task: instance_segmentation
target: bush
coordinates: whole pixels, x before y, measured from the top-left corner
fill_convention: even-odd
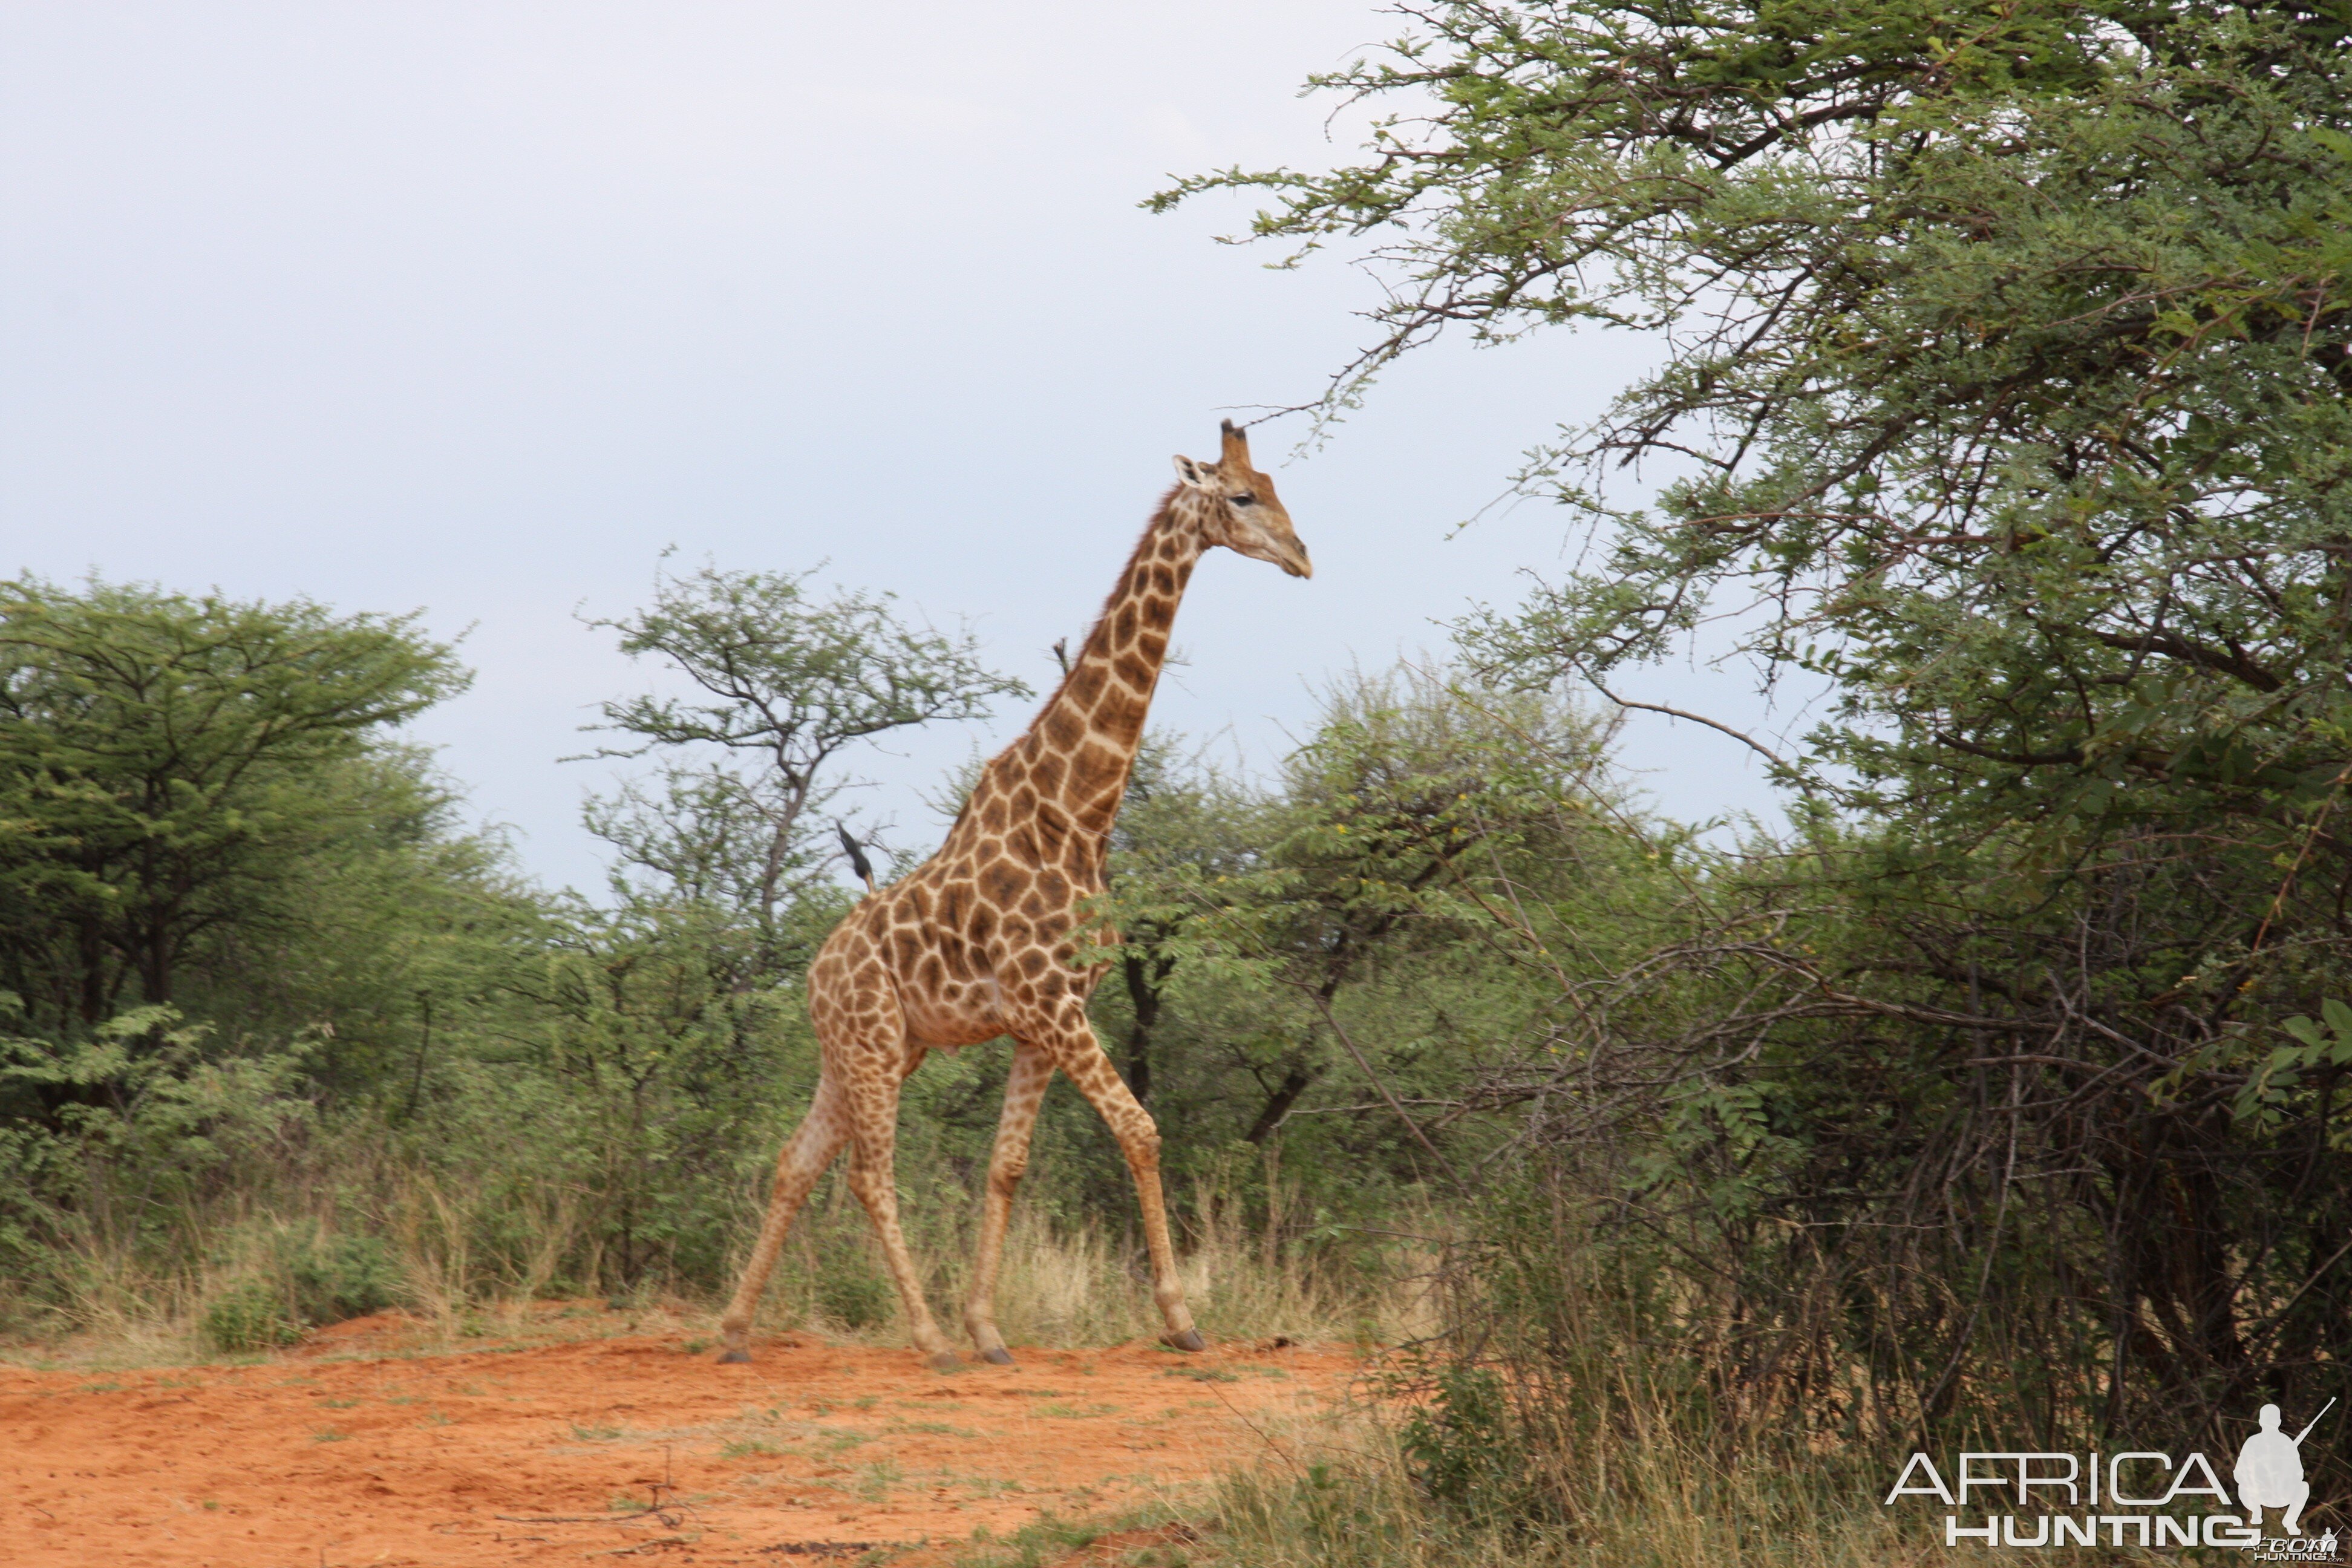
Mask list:
[[[264,1280],[247,1279],[212,1300],[202,1314],[199,1326],[205,1341],[216,1350],[227,1353],[245,1353],[289,1345],[299,1340],[304,1329],[289,1311],[283,1296]]]
[[[371,1236],[352,1235],[323,1236],[314,1232],[289,1247],[285,1267],[295,1312],[305,1324],[321,1326],[379,1311],[396,1304],[399,1272],[383,1239]]]
[[[814,1282],[815,1304],[825,1318],[853,1331],[877,1326],[887,1320],[896,1300],[895,1289],[877,1272],[860,1251],[850,1251],[830,1259]]]
[[[1494,1371],[1456,1361],[1438,1369],[1434,1400],[1411,1413],[1400,1443],[1414,1479],[1434,1502],[1466,1514],[1493,1517],[1513,1511],[1524,1494],[1525,1455],[1510,1441],[1504,1384]]]
[[[366,1235],[329,1235],[315,1224],[280,1231],[257,1264],[207,1304],[198,1321],[203,1339],[218,1352],[242,1353],[293,1344],[309,1330],[385,1309],[397,1300],[398,1269],[383,1240]]]

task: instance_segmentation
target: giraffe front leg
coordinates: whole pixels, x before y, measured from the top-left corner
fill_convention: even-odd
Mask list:
[[[1012,1364],[1013,1361],[994,1321],[993,1292],[1013,1199],[1025,1168],[1039,1107],[1055,1068],[1048,1052],[1024,1043],[1015,1050],[987,1176],[978,1247],[964,1314],[964,1323],[983,1360],[995,1364]]]
[[[1178,1275],[1166,1216],[1160,1173],[1160,1137],[1154,1121],[1121,1079],[1082,1014],[1058,1042],[1057,1063],[1105,1121],[1122,1148],[1137,1188],[1154,1279],[1154,1297],[1168,1330],[1162,1342],[1181,1351],[1200,1351],[1208,1347],[1194,1325]]]
[[[759,1300],[796,1212],[849,1136],[840,1098],[828,1079],[822,1077],[810,1110],[780,1155],[771,1199],[760,1236],[720,1324],[725,1349],[719,1359],[723,1363],[749,1363],[749,1334]]]

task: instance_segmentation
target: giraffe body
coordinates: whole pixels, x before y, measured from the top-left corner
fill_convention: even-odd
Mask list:
[[[899,1088],[928,1055],[1010,1035],[1016,1045],[987,1184],[964,1323],[985,1360],[1012,1360],[993,1322],[992,1291],[1004,1231],[1044,1092],[1056,1070],[1067,1074],[1116,1135],[1135,1179],[1168,1342],[1184,1350],[1204,1348],[1178,1284],[1159,1179],[1159,1131],[1105,1055],[1087,1017],[1087,1002],[1103,970],[1073,965],[1082,904],[1103,889],[1109,832],[1121,801],[1181,596],[1202,552],[1220,544],[1307,577],[1312,569],[1267,477],[1251,468],[1245,438],[1228,422],[1218,463],[1176,458],[1180,482],[1164,497],[1082,649],[1028,730],[986,765],[940,849],[912,874],[865,898],[830,935],[807,973],[809,1006],[821,1047],[821,1078],[807,1117],[784,1146],[762,1230],[722,1321],[726,1361],[748,1361],[751,1317],[795,1212],[843,1148],[851,1151],[850,1185],[873,1222],[919,1347],[943,1369],[958,1363],[927,1308],[898,1216],[893,1163]]]

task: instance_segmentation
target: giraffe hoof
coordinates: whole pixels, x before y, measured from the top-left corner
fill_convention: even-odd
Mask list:
[[[1000,1346],[982,1351],[982,1360],[992,1364],[1000,1365],[1011,1365],[1015,1364],[1014,1359],[1005,1348]]]
[[[718,1359],[719,1364],[735,1364],[749,1363],[751,1360],[747,1349],[736,1348],[730,1348]]]
[[[1208,1349],[1206,1340],[1194,1329],[1189,1329],[1179,1333],[1173,1333],[1164,1336],[1161,1342],[1173,1349],[1185,1352],[1200,1352]]]
[[[932,1370],[941,1373],[952,1373],[961,1369],[962,1363],[952,1352],[941,1352],[929,1357],[929,1364]]]

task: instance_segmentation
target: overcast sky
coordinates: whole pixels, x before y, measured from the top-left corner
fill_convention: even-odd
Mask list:
[[[1344,157],[1299,82],[1395,33],[1397,20],[1355,3],[812,5],[788,3],[112,4],[12,2],[0,24],[0,567],[424,615],[478,674],[471,692],[418,723],[479,817],[513,826],[527,866],[552,883],[596,884],[600,860],[576,814],[606,764],[562,764],[595,700],[653,682],[577,617],[621,615],[644,600],[663,550],[738,569],[826,568],[827,580],[889,591],[938,625],[971,624],[998,666],[1045,685],[1054,639],[1083,631],[1181,450],[1212,456],[1223,412],[1307,400],[1362,336],[1373,284],[1342,267],[1268,271],[1273,253],[1214,244],[1247,218],[1230,202],[1154,218],[1136,205],[1174,174]],[[1154,719],[1268,767],[1305,728],[1329,672],[1445,647],[1442,623],[1562,565],[1563,516],[1528,503],[1455,527],[1496,497],[1522,449],[1599,409],[1656,351],[1640,340],[1559,332],[1497,352],[1444,345],[1396,372],[1324,450],[1283,467],[1284,436],[1257,442],[1318,566],[1312,582],[1221,552],[1194,578]],[[1633,727],[1625,752],[1663,808],[1689,818],[1769,805],[1748,754],[1719,735],[1658,719]],[[865,798],[910,844],[937,837],[919,797],[949,766],[1019,731],[1019,704],[856,764],[884,785]],[[1676,668],[1642,683],[1660,699],[1778,729],[1738,677]]]

